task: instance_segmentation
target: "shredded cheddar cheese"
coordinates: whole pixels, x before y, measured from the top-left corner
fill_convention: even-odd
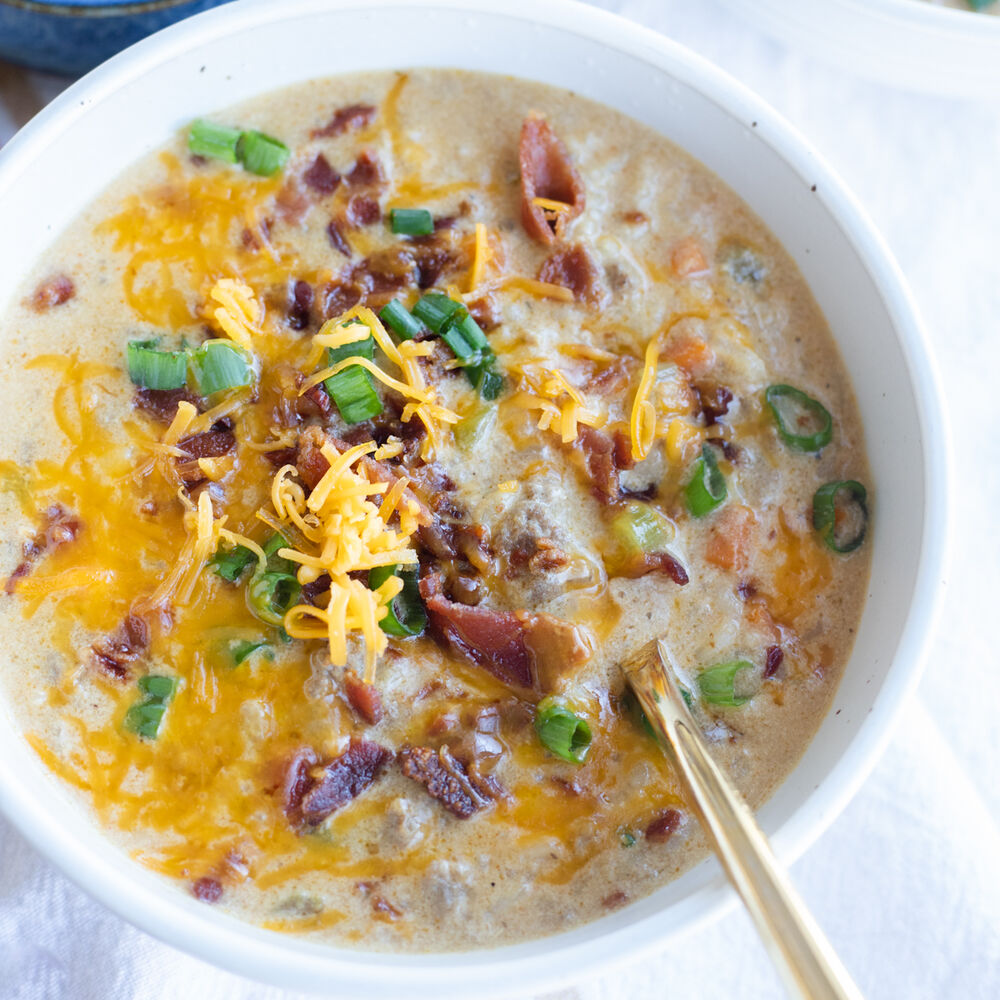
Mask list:
[[[219,305],[211,312],[218,325],[230,339],[248,351],[254,351],[253,336],[260,328],[264,316],[263,311],[251,288],[243,282],[232,279],[221,279],[211,288],[210,299]]]
[[[542,363],[529,364],[520,367],[526,387],[512,398],[512,402],[525,409],[541,411],[537,425],[540,430],[552,429],[558,432],[563,443],[569,443],[577,439],[578,423],[600,428],[606,421],[606,416],[588,408],[582,395],[567,379],[562,371]]]
[[[402,590],[402,580],[393,574],[374,592],[350,574],[383,566],[416,564],[418,558],[410,540],[417,527],[415,511],[405,497],[406,478],[390,484],[371,481],[358,460],[376,451],[375,442],[358,445],[340,454],[329,441],[320,450],[330,466],[308,496],[289,476],[295,467],[285,466],[273,477],[272,504],[279,523],[292,526],[305,543],[302,547],[280,548],[278,555],[299,565],[298,580],[305,585],[326,574],[330,577],[329,600],[325,608],[300,603],[285,614],[285,630],[293,638],[321,638],[328,643],[331,662],[341,666],[347,662],[349,634],[358,633],[365,644],[365,679],[372,681],[378,657],[386,648],[387,641],[378,624],[387,612],[387,606]],[[398,514],[398,530],[388,523]],[[374,497],[384,497],[378,506]]]
[[[656,415],[654,407],[649,401],[649,396],[655,380],[659,353],[658,337],[653,337],[647,346],[644,358],[644,365],[633,403],[630,418],[630,436],[632,457],[636,462],[645,459],[652,445],[656,432]]]

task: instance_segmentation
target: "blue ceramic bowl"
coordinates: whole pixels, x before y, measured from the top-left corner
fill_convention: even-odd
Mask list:
[[[0,0],[0,58],[35,68],[66,75],[81,75],[122,49],[169,24],[223,3],[228,0],[66,0],[62,2],[47,0]]]

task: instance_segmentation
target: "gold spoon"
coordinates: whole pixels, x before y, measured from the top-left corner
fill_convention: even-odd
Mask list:
[[[861,994],[775,858],[766,838],[739,792],[710,756],[700,730],[687,709],[671,668],[669,651],[661,641],[645,649],[621,668],[681,779],[694,810],[711,841],[727,875],[746,906],[767,949],[790,994],[812,1000],[863,1000]]]

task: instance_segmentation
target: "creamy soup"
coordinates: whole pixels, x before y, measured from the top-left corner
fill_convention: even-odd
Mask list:
[[[124,173],[54,244],[2,317],[2,391],[15,420],[3,429],[3,689],[29,744],[121,849],[199,899],[267,928],[367,949],[428,951],[496,946],[572,928],[650,893],[702,857],[706,847],[672,773],[622,682],[621,661],[660,636],[715,756],[757,806],[794,766],[828,708],[851,647],[867,587],[869,495],[863,434],[849,380],[825,322],[793,262],[751,211],[711,173],[663,137],[611,109],[545,85],[480,74],[425,70],[313,81],[212,115]]]

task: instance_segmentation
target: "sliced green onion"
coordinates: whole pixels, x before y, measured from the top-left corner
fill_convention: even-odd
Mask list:
[[[375,389],[370,373],[359,366],[351,366],[325,380],[323,384],[329,396],[337,406],[345,423],[354,424],[368,420],[382,412],[382,403]],[[369,334],[366,339],[327,350],[327,364],[332,366],[351,357],[363,357],[371,361],[374,357],[374,338]]]
[[[181,388],[186,385],[188,365],[188,354],[184,351],[165,351],[157,350],[157,340],[135,341],[127,343],[127,364],[130,380],[135,384],[145,388],[157,390],[168,390]]]
[[[302,587],[295,576],[289,573],[271,572],[257,573],[249,582],[246,595],[248,607],[256,617],[268,624],[280,627],[283,623],[285,613],[298,602]]]
[[[445,294],[437,292],[428,292],[414,305],[411,311],[428,329],[435,333],[440,333],[445,323],[458,309],[463,308],[460,303],[453,300]]]
[[[450,324],[463,338],[470,347],[492,357],[493,353],[485,334],[474,318],[463,305],[458,311],[457,309],[451,318]]]
[[[230,341],[222,339],[213,339],[205,342],[194,352],[192,360],[193,368],[199,392],[207,396],[230,389],[251,386],[254,381],[254,371],[246,352],[239,346]]]
[[[391,229],[394,234],[414,236],[428,235],[434,232],[434,222],[430,211],[423,209],[395,209],[390,209],[390,217]]]
[[[462,331],[463,322],[465,318],[471,318],[464,306],[459,305],[449,318],[445,320],[439,332],[440,337],[448,346],[456,357],[468,365],[479,365],[483,358],[481,349],[470,344]]]
[[[695,517],[702,517],[714,510],[725,500],[728,494],[725,481],[711,447],[706,443],[702,448],[701,455],[694,464],[692,477],[684,489],[687,510]]]
[[[242,134],[240,130],[220,125],[200,118],[191,125],[188,137],[188,149],[194,155],[221,160],[235,164],[238,159],[238,145]]]
[[[583,763],[592,740],[592,732],[587,721],[553,698],[549,696],[538,703],[535,719],[535,729],[540,741],[550,752],[572,763]]]
[[[255,553],[240,544],[231,548],[225,548],[220,544],[214,555],[209,560],[209,565],[213,568],[217,575],[230,582],[234,583],[238,581],[245,571],[256,559]]]
[[[126,729],[146,738],[155,739],[158,735],[166,709],[176,690],[177,684],[176,679],[161,675],[148,675],[139,680],[138,687],[145,696],[142,700],[131,706],[126,713],[124,723]]]
[[[826,484],[816,491],[813,500],[813,525],[828,547],[837,553],[849,553],[857,549],[863,542],[866,534],[868,521],[867,492],[864,486],[856,481],[834,481]]]
[[[833,431],[832,416],[822,404],[795,387],[783,384],[767,387],[765,398],[776,424],[779,435],[789,447],[806,452],[817,452],[832,441]]]
[[[383,405],[372,383],[371,375],[364,369],[356,365],[347,368],[326,380],[324,384],[329,395],[337,406],[344,421],[349,424],[356,424],[372,418],[382,412]]]
[[[380,621],[380,626],[386,634],[401,637],[410,637],[420,635],[424,632],[428,621],[427,614],[420,596],[416,569],[400,570],[398,566],[374,567],[369,573],[369,588],[375,590],[394,574],[403,581],[403,587],[400,593],[389,603],[386,616]]]
[[[268,644],[264,641],[246,641],[237,641],[230,644],[230,650],[234,666],[238,666],[248,659],[253,653],[260,649],[268,649]]]
[[[491,366],[483,368],[476,387],[479,391],[482,398],[491,401],[497,399],[504,389],[505,384],[505,380],[503,376],[496,372]]]
[[[753,664],[745,660],[735,660],[714,666],[703,671],[698,676],[697,681],[701,697],[708,703],[725,706],[737,707],[749,700],[749,696],[736,695],[735,684],[737,676],[741,671],[753,669]]]
[[[284,166],[290,155],[289,148],[275,138],[254,130],[242,132],[237,147],[237,154],[245,169],[260,176],[272,176]]]
[[[177,682],[175,678],[162,675],[148,675],[141,678],[138,682],[139,689],[152,698],[163,700],[171,698],[176,690]]]
[[[383,323],[395,332],[401,340],[411,340],[424,329],[423,324],[407,310],[398,299],[391,299],[378,314]]]
[[[662,551],[673,540],[675,533],[674,525],[667,517],[648,504],[638,501],[627,501],[620,505],[619,511],[612,520],[611,529],[617,539],[630,554]]]
[[[477,410],[460,420],[454,427],[455,442],[464,450],[469,450],[477,448],[495,428],[497,416],[497,407],[493,406],[481,405]]]
[[[636,838],[632,830],[626,825],[618,828],[618,834],[620,842],[624,848],[628,848],[634,846],[636,842]]]

